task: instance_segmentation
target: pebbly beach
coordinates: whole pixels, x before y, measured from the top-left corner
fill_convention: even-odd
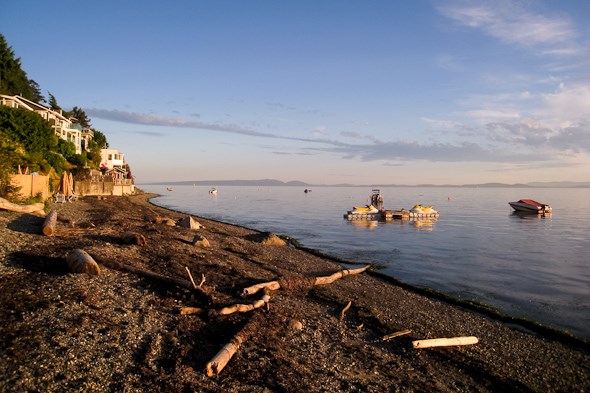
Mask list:
[[[363,266],[346,268],[338,261],[282,241],[268,242],[270,234],[230,224],[206,219],[155,206],[148,201],[155,195],[142,193],[123,197],[86,197],[70,203],[53,203],[49,208],[57,213],[54,235],[43,235],[44,216],[0,210],[0,315],[0,390],[8,392],[37,391],[153,391],[264,392],[507,391],[537,392],[590,390],[590,354],[588,342],[506,320],[388,280],[369,269],[355,274],[341,274]],[[66,260],[73,250],[84,250],[98,265],[100,274],[74,273]],[[432,348],[417,348],[414,343],[419,340],[475,336],[476,343]],[[211,361],[230,344],[235,351],[221,370],[211,371]],[[243,289],[269,282],[279,283],[250,295]],[[341,275],[329,283],[318,284],[318,277],[331,277]]]

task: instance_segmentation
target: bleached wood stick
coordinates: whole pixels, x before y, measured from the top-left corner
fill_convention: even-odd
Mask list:
[[[273,290],[277,290],[281,287],[278,281],[270,281],[272,282],[267,282],[254,285],[243,289],[242,294],[242,296],[245,296],[254,294],[263,289]]]
[[[474,336],[463,336],[465,337],[442,338],[435,339],[417,340],[412,342],[413,348],[417,349],[435,347],[457,346],[468,345],[472,345],[478,343],[478,338]]]
[[[370,267],[370,265],[364,266],[366,267],[355,269],[345,269],[328,276],[321,277],[317,277],[315,281],[315,285],[321,285],[330,284],[339,279],[349,275],[353,275],[362,273]]]
[[[185,268],[187,272],[191,282],[195,290],[196,288],[197,290],[197,286],[188,267],[186,265]]]
[[[412,332],[410,329],[406,329],[406,330],[399,331],[383,336],[382,339],[384,341],[388,340],[392,338],[398,337],[404,335],[410,334]]]
[[[340,318],[341,322],[344,318],[345,314],[345,312],[351,307],[352,303],[350,300],[348,303],[341,312]]]

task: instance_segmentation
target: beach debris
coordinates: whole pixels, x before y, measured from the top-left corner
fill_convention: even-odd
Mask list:
[[[100,275],[101,272],[99,267],[95,260],[85,251],[81,249],[74,249],[67,255],[66,259],[66,263],[71,273],[86,273],[92,275]]]
[[[281,288],[286,289],[292,289],[311,288],[316,285],[323,285],[330,284],[339,279],[349,275],[354,275],[362,273],[368,269],[370,265],[356,269],[344,269],[329,276],[315,277],[282,277],[277,281],[273,281],[257,284],[243,289],[242,296],[246,296],[254,294],[263,289],[273,290],[277,290]]]
[[[275,246],[284,246],[287,244],[285,240],[281,239],[280,237],[275,234],[271,232],[261,232],[247,237],[251,240],[260,243],[264,245]]]
[[[196,289],[202,288],[206,280],[206,278],[204,274],[201,275],[201,280],[199,285],[197,287],[197,285],[194,280],[189,268],[186,265],[185,268],[188,274],[190,280],[195,290]]]
[[[352,303],[352,301],[349,301],[345,307],[341,310],[340,319],[340,321],[344,320],[345,314],[347,310],[351,307]]]
[[[195,307],[182,307],[181,309],[180,307],[179,313],[182,315],[188,315],[202,313],[200,312],[204,311],[203,309]]]
[[[42,233],[47,236],[51,236],[54,235],[56,229],[57,217],[57,212],[56,210],[52,210],[46,217],[42,227]]]
[[[294,332],[298,332],[302,330],[303,329],[303,325],[302,322],[296,319],[291,319],[288,324],[288,327],[290,331]]]
[[[262,298],[250,304],[235,304],[231,306],[225,307],[218,311],[214,311],[213,314],[227,315],[238,312],[248,312],[264,306],[268,304],[270,300],[270,296],[266,293]]]
[[[397,337],[405,335],[412,333],[412,330],[408,329],[399,331],[386,335],[382,337],[382,341],[384,341]]]
[[[254,334],[260,330],[262,316],[258,313],[254,315],[239,332],[235,334],[232,338],[206,365],[205,371],[207,375],[211,377],[220,373],[240,347],[245,342]]]
[[[418,349],[424,348],[453,346],[472,345],[478,343],[478,338],[474,336],[462,336],[464,337],[442,338],[433,339],[417,340],[412,342],[413,348]]]
[[[195,287],[190,281],[178,278],[170,277],[147,270],[124,264],[110,260],[99,260],[99,262],[105,266],[116,270],[129,272],[154,280],[170,285],[177,286],[181,288],[193,289],[195,293],[199,296],[201,301],[208,303],[212,302],[211,296],[215,290],[215,287],[211,286],[207,286]]]
[[[208,239],[201,235],[195,235],[195,237],[193,239],[192,244],[197,247],[208,248],[210,247],[210,243],[208,240]]]
[[[202,229],[206,228],[202,225],[191,216],[186,217],[178,220],[177,224],[182,227],[191,229],[194,230]]]
[[[13,203],[3,198],[0,198],[0,208],[6,210],[22,213],[33,213],[39,215],[44,215],[44,203],[38,203],[27,205],[22,205]]]
[[[141,246],[145,246],[147,243],[146,238],[142,235],[135,232],[127,231],[121,235],[122,241],[126,244],[133,244]]]

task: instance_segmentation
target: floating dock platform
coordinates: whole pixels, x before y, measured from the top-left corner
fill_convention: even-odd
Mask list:
[[[400,210],[389,210],[383,209],[376,213],[355,213],[349,212],[343,216],[349,220],[406,220],[423,219],[430,218],[439,219],[439,213],[414,213],[404,209]]]

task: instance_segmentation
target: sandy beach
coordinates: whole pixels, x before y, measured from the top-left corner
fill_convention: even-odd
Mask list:
[[[345,276],[330,284],[314,285],[314,277],[327,277],[344,269],[340,263],[289,244],[282,246],[262,244],[263,234],[243,227],[194,217],[204,228],[196,230],[179,226],[177,222],[188,215],[149,204],[149,193],[123,197],[84,197],[73,203],[53,204],[58,216],[55,236],[42,235],[43,217],[0,210],[0,380],[1,392],[45,391],[330,392],[443,391],[585,392],[590,390],[590,353],[588,343],[563,335],[531,330],[392,282],[371,271]],[[98,263],[101,275],[70,274],[65,257],[74,249],[83,249]],[[251,305],[264,298],[262,292],[242,297],[243,288],[277,280],[282,287],[265,292],[269,300],[257,309],[223,315],[222,309],[238,304]],[[224,368],[215,375],[206,375],[207,364],[237,335],[241,344]],[[412,343],[417,340],[474,336],[478,342],[472,345],[416,349]],[[122,236],[126,231],[138,235],[138,244],[128,244]],[[209,240],[210,248],[193,244],[197,234]],[[385,335],[410,329],[410,333],[383,341]],[[189,307],[200,309],[189,315],[180,314]],[[187,270],[192,274],[197,288],[193,288]]]

